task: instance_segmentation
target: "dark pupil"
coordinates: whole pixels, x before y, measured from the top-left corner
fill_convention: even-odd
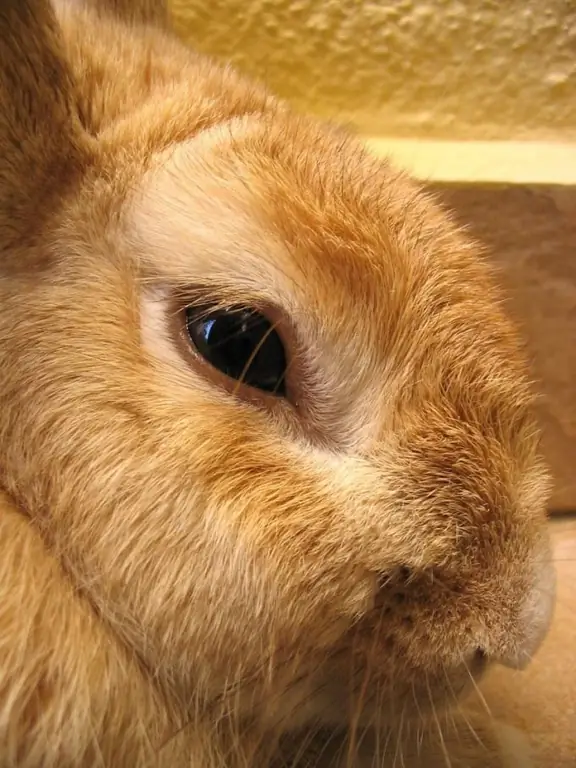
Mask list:
[[[254,310],[244,308],[206,312],[194,307],[188,307],[186,311],[187,330],[191,340],[201,355],[216,368],[231,378],[261,390],[284,396],[285,390],[286,357],[281,339],[265,316]]]

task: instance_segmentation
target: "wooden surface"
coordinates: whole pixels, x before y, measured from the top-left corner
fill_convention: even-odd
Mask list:
[[[536,768],[576,768],[576,516],[550,522],[554,547],[553,554],[557,570],[557,603],[551,632],[531,666],[524,673],[497,669],[485,683],[483,689],[488,706],[496,718],[523,731],[527,735],[534,751],[534,761]]]

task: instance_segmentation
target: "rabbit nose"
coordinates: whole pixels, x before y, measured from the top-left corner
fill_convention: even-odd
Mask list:
[[[541,567],[537,582],[525,597],[519,611],[516,631],[509,632],[503,640],[492,648],[485,648],[490,660],[512,669],[520,670],[525,668],[530,662],[538,650],[548,632],[553,614],[555,591],[555,573],[551,563]]]

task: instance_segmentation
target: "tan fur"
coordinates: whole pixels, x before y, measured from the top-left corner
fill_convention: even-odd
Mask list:
[[[58,4],[57,20],[45,0],[9,0],[0,11],[0,765],[27,768],[187,766],[388,765],[406,734],[425,731],[427,764],[501,765],[506,756],[488,727],[485,750],[469,758],[470,744],[445,726],[443,713],[481,671],[474,653],[479,647],[491,661],[521,666],[534,654],[548,625],[552,594],[544,516],[547,488],[522,353],[478,248],[410,181],[339,130],[295,114],[260,87],[189,51],[164,29],[160,3]],[[242,396],[186,349],[181,311],[197,297],[273,308],[290,344],[292,403]],[[401,753],[412,767],[422,760],[408,745]]]

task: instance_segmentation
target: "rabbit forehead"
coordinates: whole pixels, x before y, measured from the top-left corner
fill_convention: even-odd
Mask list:
[[[474,244],[464,238],[436,206],[417,187],[377,158],[370,157],[359,143],[341,133],[289,118],[269,120],[261,117],[229,120],[159,154],[151,170],[146,174],[128,212],[128,232],[142,270],[179,287],[209,282],[238,298],[259,299],[284,307],[288,312],[316,313],[336,331],[341,328],[343,318],[380,345],[393,335],[393,325],[407,320],[406,306],[422,311],[412,314],[416,323],[428,322],[437,307],[461,303],[461,298],[473,295],[477,307],[493,314],[494,293]]]
[[[154,167],[144,178],[141,188],[128,213],[128,237],[143,272],[175,287],[183,287],[211,283],[225,292],[228,286],[239,297],[260,298],[275,304],[293,302],[291,289],[298,276],[290,257],[281,240],[260,226],[250,206],[253,201],[249,188],[242,189],[242,179],[223,179],[214,173],[197,147],[202,141],[199,137],[183,143],[160,155]]]
[[[151,258],[148,265],[177,281],[198,280],[199,274],[217,277],[232,275],[238,289],[261,293],[268,290],[275,301],[302,293],[321,292],[333,297],[339,288],[349,295],[382,277],[382,260],[390,240],[378,242],[378,254],[367,248],[366,225],[381,235],[389,233],[377,210],[359,210],[345,232],[338,231],[343,219],[350,220],[355,194],[340,200],[335,187],[350,185],[351,179],[340,177],[344,174],[358,175],[359,169],[354,167],[359,146],[345,144],[319,129],[290,119],[280,120],[281,128],[262,117],[233,119],[208,130],[159,154],[154,168],[145,178],[141,195],[133,208],[133,219],[143,241],[149,245]],[[344,261],[358,273],[356,282],[348,282]],[[181,240],[174,254],[166,255],[166,237],[173,248]],[[338,260],[338,271],[330,268]]]

